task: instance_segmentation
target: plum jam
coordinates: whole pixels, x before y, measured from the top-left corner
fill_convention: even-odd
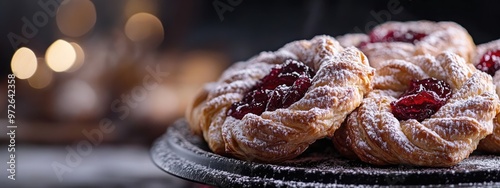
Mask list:
[[[415,119],[418,121],[422,121],[427,118],[431,116],[441,108],[447,101],[451,96],[452,92],[450,86],[444,81],[433,78],[429,78],[421,80],[415,80],[411,81],[408,90],[397,100],[390,103],[392,112],[397,119],[402,120]]]
[[[500,50],[492,50],[494,51],[489,51],[485,53],[482,57],[480,61],[476,66],[477,69],[489,74],[494,77],[496,70],[497,72],[500,68]]]
[[[246,114],[250,113],[260,115],[265,111],[273,111],[280,108],[286,108],[302,98],[312,84],[312,79],[315,74],[313,70],[302,62],[291,59],[280,65],[277,65],[272,69],[270,73],[258,81],[256,85],[251,90],[246,93],[241,101],[233,103],[228,111],[228,115],[241,120]]]
[[[414,43],[421,40],[423,38],[427,36],[426,34],[412,31],[403,32],[395,30],[390,30],[384,35],[379,35],[380,32],[374,31],[373,31],[369,34],[370,40],[371,43],[384,42],[397,42]]]

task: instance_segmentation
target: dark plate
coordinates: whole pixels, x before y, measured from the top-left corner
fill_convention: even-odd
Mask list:
[[[324,187],[343,185],[452,185],[500,187],[500,156],[488,155],[475,153],[456,166],[448,168],[428,168],[405,166],[400,166],[379,167],[370,165],[357,161],[348,160],[338,156],[329,140],[320,140],[315,143],[303,154],[295,159],[286,161],[280,164],[267,164],[243,161],[214,154],[208,148],[206,142],[191,133],[185,120],[179,120],[170,127],[165,134],[156,141],[151,150],[152,159],[159,168],[173,175],[189,180],[222,187],[259,186],[286,186],[301,187],[305,186]]]

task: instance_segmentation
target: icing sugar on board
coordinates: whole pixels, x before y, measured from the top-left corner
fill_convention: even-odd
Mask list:
[[[204,141],[190,132],[186,121],[182,119],[173,124],[164,135],[157,140],[151,150],[152,159],[157,166],[168,173],[189,180],[222,187],[252,187],[257,186],[286,187],[290,186],[297,187],[309,186],[318,187],[333,187],[341,185],[439,185],[489,186],[500,186],[500,156],[481,154],[475,153],[454,167],[446,168],[431,168],[404,166],[396,166],[380,167],[342,158],[334,150],[330,141],[325,139],[317,141],[304,153],[295,159],[286,161],[280,164],[269,164],[249,162],[222,156],[212,153]]]

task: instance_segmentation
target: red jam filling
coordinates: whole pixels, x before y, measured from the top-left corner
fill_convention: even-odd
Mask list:
[[[395,30],[391,30],[385,33],[385,35],[381,35],[382,32],[381,32],[374,30],[369,34],[370,39],[370,43],[387,42],[397,42],[414,43],[421,40],[423,38],[427,36],[425,33],[420,33],[413,31],[410,30],[406,32],[399,31]]]
[[[489,51],[485,53],[482,57],[480,61],[476,66],[477,69],[489,74],[489,75],[494,76],[496,71],[498,71],[500,68],[500,50],[497,50],[493,51]]]
[[[246,114],[250,113],[260,115],[265,111],[273,111],[280,108],[286,108],[302,98],[312,84],[311,81],[315,74],[313,70],[302,62],[294,60],[288,60],[283,64],[277,65],[272,69],[270,73],[260,80],[257,83],[251,90],[246,93],[241,101],[233,103],[228,111],[228,115],[241,120]]]
[[[451,96],[452,92],[450,86],[446,82],[432,78],[429,78],[421,80],[415,80],[411,81],[408,90],[397,100],[390,103],[392,112],[397,119],[402,120],[415,119],[418,121],[422,121],[427,118],[431,116],[441,108]]]

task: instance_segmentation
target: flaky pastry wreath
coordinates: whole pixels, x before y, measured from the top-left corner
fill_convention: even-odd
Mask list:
[[[197,96],[187,112],[187,118],[193,131],[197,133],[202,133],[212,151],[219,154],[233,156],[245,160],[269,162],[278,162],[295,157],[300,154],[312,143],[318,139],[333,135],[348,114],[352,112],[361,102],[365,93],[371,91],[371,82],[374,72],[364,54],[355,48],[342,48],[334,38],[326,36],[318,36],[309,41],[305,40],[291,42],[275,52],[264,52],[245,62],[237,63],[224,72],[218,82],[207,85]],[[289,78],[297,79],[290,82]],[[301,98],[300,92],[305,92]],[[279,82],[289,82],[284,84]]]
[[[475,150],[480,140],[491,133],[493,128],[492,120],[500,109],[498,97],[495,92],[491,77],[467,65],[464,59],[452,53],[446,52],[433,57],[429,55],[412,57],[406,60],[391,60],[377,70],[373,83],[374,90],[366,96],[359,108],[350,114],[345,124],[335,132],[333,139],[334,145],[342,155],[353,158],[357,158],[365,162],[377,165],[402,164],[437,167],[454,165],[468,157],[471,152]]]
[[[410,21],[408,22],[389,22],[376,26],[368,35],[362,34],[347,34],[343,36],[337,37],[342,46],[356,46],[362,50],[369,59],[372,67],[379,68],[382,62],[391,59],[404,59],[412,56],[429,54],[430,55],[436,55],[444,51],[449,51],[455,53],[464,58],[469,62],[475,50],[475,46],[471,37],[465,29],[459,25],[453,22]]]
[[[472,62],[475,66],[478,69],[489,74],[493,77],[493,82],[496,87],[496,92],[500,97],[500,39],[483,44],[477,46],[477,50]],[[500,114],[498,114],[494,120],[494,125],[493,134],[488,136],[480,142],[478,148],[481,150],[494,153],[500,154]]]

